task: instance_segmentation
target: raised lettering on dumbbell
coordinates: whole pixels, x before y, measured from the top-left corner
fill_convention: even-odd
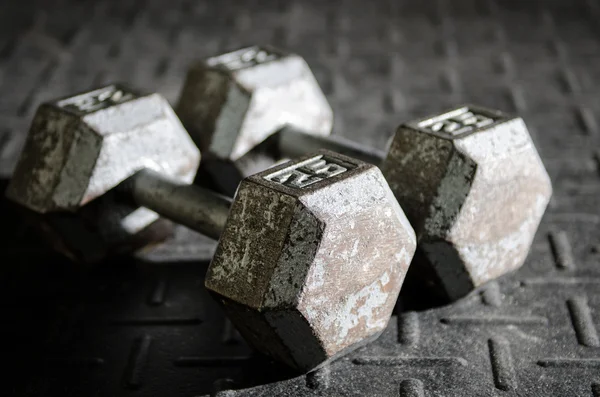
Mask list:
[[[122,102],[132,99],[135,96],[131,93],[128,93],[121,89],[115,86],[110,86],[101,89],[80,95],[63,100],[57,103],[58,106],[69,110],[74,110],[83,113],[88,113],[109,107]]]
[[[264,63],[278,59],[278,55],[257,46],[250,47],[208,59],[206,62],[208,66],[223,66],[230,70],[237,70]]]
[[[341,165],[332,161],[332,159],[318,156],[314,158],[273,173],[264,177],[267,180],[279,183],[285,186],[295,188],[303,188],[320,181],[340,174],[348,171],[349,165],[345,164]]]
[[[417,125],[421,128],[424,128],[434,132],[439,132],[454,135],[470,132],[495,123],[497,119],[480,113],[476,113],[475,111],[465,107],[422,122]]]

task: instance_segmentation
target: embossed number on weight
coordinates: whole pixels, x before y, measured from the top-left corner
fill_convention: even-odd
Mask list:
[[[461,108],[437,117],[432,118],[419,123],[418,127],[427,129],[434,132],[439,132],[454,135],[458,135],[467,132],[471,132],[475,130],[495,123],[497,119],[476,112],[467,108]]]
[[[123,90],[115,86],[110,86],[104,88],[66,99],[59,102],[57,105],[65,109],[74,110],[83,113],[88,113],[112,106],[116,104],[121,103],[134,98],[134,94],[126,92]]]
[[[255,46],[243,49],[208,59],[206,62],[210,67],[219,66],[223,66],[230,70],[237,70],[264,63],[278,59],[278,55],[258,46]]]
[[[314,158],[300,163],[268,175],[263,178],[281,184],[288,187],[300,189],[320,181],[343,173],[349,170],[351,166],[347,164],[342,165],[334,162],[332,159],[322,156],[318,156]]]

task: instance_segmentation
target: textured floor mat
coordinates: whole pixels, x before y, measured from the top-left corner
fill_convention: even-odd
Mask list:
[[[214,245],[182,228],[171,242],[139,255],[137,260],[122,258],[93,271],[79,270],[42,250],[11,205],[3,202],[2,278],[0,291],[3,313],[0,334],[9,371],[0,388],[1,395],[48,396],[273,396],[600,396],[600,140],[600,31],[600,5],[594,1],[370,1],[235,1],[133,0],[119,1],[23,0],[0,5],[0,172],[9,178],[34,110],[41,101],[111,81],[125,81],[143,89],[159,91],[172,101],[176,100],[189,61],[246,44],[271,43],[300,53],[308,60],[336,112],[336,133],[382,149],[397,123],[463,102],[471,102],[521,114],[526,121],[553,181],[555,193],[525,266],[518,272],[454,304],[422,312],[398,310],[384,335],[376,342],[315,373],[300,377],[263,358],[253,355],[203,289],[203,276]],[[415,302],[402,301],[398,307],[416,307]]]

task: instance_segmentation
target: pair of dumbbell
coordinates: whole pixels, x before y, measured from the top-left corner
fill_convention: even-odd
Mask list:
[[[61,224],[61,247],[70,246],[69,253],[82,237],[64,235],[75,225],[72,218],[88,218],[88,210],[97,213],[93,219],[110,224],[101,234],[118,228],[137,230],[154,220],[146,214],[152,210],[211,237],[220,239],[206,277],[206,287],[216,295],[243,336],[257,349],[293,367],[308,371],[376,337],[386,327],[416,246],[415,234],[378,168],[360,161],[328,151],[321,151],[269,169],[242,181],[233,202],[202,187],[190,184],[201,158],[198,150],[166,101],[157,94],[139,95],[120,86],[114,85],[42,105],[37,112],[7,192],[9,198],[42,215],[46,226]],[[136,208],[131,212],[118,212],[126,205]],[[84,219],[79,226],[90,226],[89,220]],[[70,230],[77,235],[84,231]]]
[[[550,194],[550,185],[521,120],[506,117],[499,113],[465,107],[400,127],[383,168],[388,178],[387,184],[378,169],[353,158],[329,152],[309,155],[255,175],[241,182],[232,208],[228,199],[189,184],[198,165],[199,154],[166,101],[157,95],[140,96],[120,86],[111,86],[41,106],[36,115],[24,151],[7,192],[10,198],[38,212],[75,211],[104,231],[130,231],[132,235],[153,223],[158,212],[215,238],[223,230],[205,285],[216,294],[245,338],[258,349],[294,367],[309,370],[376,337],[386,325],[415,247],[415,234],[392,195],[389,182],[416,229],[420,243],[451,296],[457,297],[521,264]],[[216,86],[206,77],[200,98],[210,105],[218,102],[222,108],[208,110],[199,102],[195,109],[206,117],[228,115],[229,119],[204,123],[207,134],[230,123],[230,137],[251,123],[243,121],[257,106],[249,100],[241,101],[237,94],[212,98],[206,87]],[[232,83],[232,58],[236,67],[255,71],[278,62],[280,58],[253,48],[216,58],[228,60],[226,66],[209,59],[202,68]],[[506,229],[489,213],[476,213],[473,204],[508,209]],[[274,69],[268,68],[257,82],[272,81],[269,90],[283,92],[290,86],[281,77],[268,80]],[[478,235],[481,244],[461,245],[472,224],[487,223],[490,229],[471,232]],[[277,134],[283,150],[291,139],[316,141],[287,128]],[[530,193],[512,204],[498,197],[499,193],[510,195],[522,187]],[[266,93],[259,102],[263,106],[276,107],[282,99]],[[52,226],[65,224],[63,214],[48,221]],[[498,172],[503,186],[495,190],[493,175]],[[194,86],[186,83],[180,104]],[[310,81],[310,72],[307,67],[299,75]],[[286,146],[303,152],[304,143]],[[264,123],[260,124],[271,134],[278,130]],[[478,204],[489,193],[490,202]],[[498,171],[497,160],[507,168]],[[238,159],[248,153],[238,149]],[[326,147],[340,142],[323,141]],[[414,194],[424,184],[429,188]],[[232,122],[242,120],[242,128]],[[508,157],[514,152],[518,161]]]
[[[206,173],[214,175],[214,183],[228,194],[233,194],[240,180],[264,164],[264,156],[293,158],[320,149],[328,149],[379,166],[389,185],[415,230],[420,251],[426,259],[420,269],[425,277],[434,277],[442,295],[456,300],[477,287],[522,265],[552,192],[550,180],[522,119],[478,106],[464,105],[438,114],[401,125],[391,140],[387,153],[366,149],[351,142],[329,136],[333,122],[333,113],[308,66],[301,57],[272,48],[254,46],[211,58],[190,68],[176,108],[179,117],[205,155],[203,162]]]

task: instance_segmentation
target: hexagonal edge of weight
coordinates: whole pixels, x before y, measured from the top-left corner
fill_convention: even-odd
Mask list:
[[[402,124],[397,129],[390,143],[388,153],[381,165],[381,170],[395,196],[418,236],[422,234],[425,225],[425,221],[431,212],[431,207],[438,192],[438,187],[445,176],[447,167],[451,160],[454,152],[452,142],[448,139],[413,128],[408,124]]]
[[[246,91],[252,93],[249,107],[236,141],[228,155],[234,160],[241,157],[273,135],[287,124],[302,130],[311,135],[324,136],[331,134],[333,123],[333,112],[312,71],[304,59],[297,54],[290,54],[275,61],[256,65],[251,68],[241,70],[236,72],[236,83]]]
[[[384,329],[388,322],[416,247],[416,235],[378,168],[372,167],[300,197],[299,199],[316,218],[325,225],[319,245],[305,279],[298,307],[319,336],[326,351],[332,356],[343,350]]]
[[[197,172],[202,158],[202,152],[194,142],[192,138],[184,126],[174,110],[169,103],[166,98],[159,94],[153,93],[148,97],[160,103],[162,114],[173,126],[173,131],[170,135],[177,135],[178,143],[171,146],[175,147],[186,160],[178,168],[168,167],[160,169],[160,171],[184,183],[192,183]]]
[[[85,123],[103,138],[101,151],[81,203],[86,203],[103,195],[140,170],[148,168],[184,183],[192,183],[200,162],[200,152],[166,100],[160,94],[151,94],[131,101],[114,105],[84,117]]]
[[[89,182],[80,178],[90,178],[102,145],[102,138],[81,122],[81,118],[48,103],[40,106],[34,118],[22,152],[6,192],[8,198],[37,212],[42,213],[64,210],[72,211],[78,208]]]
[[[220,140],[227,139],[220,145],[230,146],[225,148],[225,152],[232,149],[235,139],[229,137],[231,133],[223,137],[219,131],[226,128],[232,131],[239,131],[243,122],[243,117],[249,104],[251,93],[242,90],[235,82],[232,76],[227,71],[209,67],[204,60],[192,65],[187,72],[181,92],[175,108],[175,112],[194,141],[203,153],[208,154],[218,134]],[[231,105],[230,100],[244,95],[248,97],[245,106],[239,103]]]
[[[477,172],[473,181],[470,194],[446,238],[454,242],[476,286],[515,270],[523,265],[535,234],[552,194],[552,188],[550,179],[522,119],[514,118],[486,130],[454,141],[458,151],[465,153],[477,164]],[[475,220],[471,214],[476,214]]]
[[[310,209],[298,202],[289,225],[289,231],[283,243],[281,252],[274,268],[261,306],[265,309],[275,310],[297,306],[308,274],[320,247],[326,225],[313,214]]]
[[[288,238],[290,225],[299,205],[297,199],[288,195],[252,181],[247,178],[241,182],[230,210],[228,218],[206,276],[205,285],[209,290],[228,299],[258,310],[262,308],[272,275]]]
[[[416,247],[414,232],[400,211],[385,203],[386,198],[379,197],[371,209],[364,209],[357,212],[350,210],[356,217],[342,216],[335,222],[336,213],[329,219],[320,218],[326,226],[319,250],[309,270],[298,305],[299,309],[320,337],[326,351],[332,356],[349,347],[359,343],[364,339],[385,329],[393,310]]]
[[[271,309],[260,311],[223,297],[217,296],[218,300],[233,323],[247,342],[258,351],[286,364],[291,367],[305,372],[320,365],[329,359],[315,335],[299,312],[293,308]]]
[[[469,196],[472,186],[477,174],[478,165],[473,159],[458,150],[454,149],[451,154],[444,173],[438,185],[435,193],[428,209],[419,238],[429,239],[433,238],[446,239],[451,231],[456,220],[461,214],[463,207]]]

